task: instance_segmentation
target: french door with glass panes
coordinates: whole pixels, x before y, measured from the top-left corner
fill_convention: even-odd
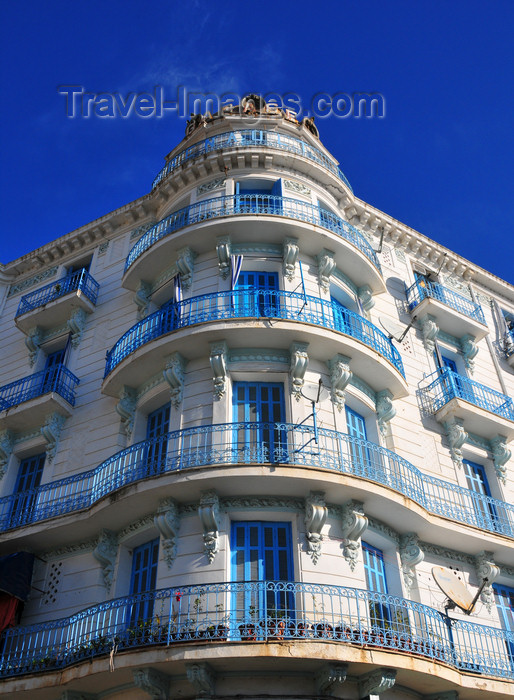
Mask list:
[[[258,318],[276,316],[279,308],[277,292],[279,288],[278,277],[278,273],[273,272],[255,271],[241,271],[237,281],[235,299],[235,307],[238,316],[245,317],[256,317]]]
[[[234,431],[234,440],[239,461],[256,462],[282,462],[287,461],[287,432],[283,427],[285,416],[284,387],[281,383],[245,382],[235,382],[233,386],[233,421],[238,424]]]
[[[167,434],[169,430],[170,408],[170,404],[166,404],[148,415],[147,420],[147,466],[151,474],[160,473],[165,469],[167,448]]]

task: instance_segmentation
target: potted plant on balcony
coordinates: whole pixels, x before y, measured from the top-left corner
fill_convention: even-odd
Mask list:
[[[268,615],[266,620],[260,623],[261,627],[267,628],[267,638],[270,640],[283,640],[284,638],[287,627],[286,615],[285,610],[272,607],[268,609]]]
[[[238,626],[242,640],[249,641],[256,641],[257,638],[256,633],[256,622],[255,622],[257,614],[256,607],[253,605],[249,605],[249,620]]]

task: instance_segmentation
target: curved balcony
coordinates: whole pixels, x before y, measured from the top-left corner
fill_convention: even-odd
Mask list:
[[[58,365],[52,368],[43,370],[6,385],[0,387],[0,422],[2,429],[21,430],[33,425],[42,424],[49,414],[55,411],[67,415],[71,414],[70,407],[75,406],[75,390],[80,380],[63,365]]]
[[[138,443],[117,453],[94,469],[0,499],[0,530],[4,531],[88,508],[100,500],[131,484],[151,478],[195,468],[237,465],[252,465],[269,464],[329,470],[361,478],[389,488],[415,502],[429,513],[467,525],[514,538],[514,506],[423,473],[397,454],[373,443],[328,429],[282,423],[230,423],[190,428]],[[399,515],[404,526],[408,515],[402,508]],[[381,507],[391,511],[391,502],[386,498]],[[25,505],[22,510],[17,505],[22,498]]]
[[[478,340],[484,337],[488,332],[483,311],[480,305],[442,285],[425,279],[418,279],[406,292],[409,308],[417,317],[426,314],[433,315],[440,329],[457,337],[461,337],[467,334],[471,334]]]
[[[123,384],[135,386],[148,379],[150,371],[155,372],[156,363],[163,362],[172,339],[175,350],[183,351],[188,358],[210,354],[206,338],[222,331],[230,347],[238,347],[243,340],[254,344],[279,343],[286,347],[301,334],[302,338],[308,339],[314,351],[322,351],[327,357],[338,352],[348,354],[352,359],[352,370],[360,376],[366,376],[375,390],[390,388],[395,396],[406,393],[403,364],[399,353],[385,334],[366,319],[342,307],[334,307],[330,301],[294,292],[258,290],[235,290],[197,296],[180,302],[167,304],[129,329],[107,353],[103,388],[106,393],[116,395]],[[335,331],[338,335],[318,334],[320,328]],[[198,327],[193,343],[191,331],[183,330]],[[269,334],[270,318],[282,322],[273,325]],[[245,336],[241,338],[241,328],[245,328]]]
[[[423,413],[427,415],[434,415],[438,421],[442,422],[453,416],[458,417],[465,421],[465,428],[489,439],[501,434],[509,441],[514,437],[514,404],[511,398],[499,392],[455,372],[448,367],[435,372],[424,379],[418,393]]]
[[[117,654],[133,649],[180,644],[219,642],[246,644],[278,641],[285,643],[300,639],[304,643],[329,641],[344,645],[356,645],[364,649],[384,649],[425,658],[435,663],[442,663],[464,672],[513,679],[512,654],[514,633],[453,618],[434,608],[395,596],[342,586],[291,582],[255,581],[219,583],[163,589],[103,602],[68,617],[31,626],[10,628],[4,633],[0,666],[0,676],[5,677],[55,670],[111,653],[114,647]]]
[[[16,314],[15,320],[17,327],[25,333],[36,325],[43,330],[60,326],[68,320],[77,308],[81,308],[87,313],[92,313],[97,300],[99,285],[85,268],[75,272],[22,296]]]
[[[225,132],[206,139],[191,146],[182,151],[164,165],[152,183],[152,189],[162,182],[166,177],[184,165],[204,156],[226,150],[262,147],[293,154],[307,159],[321,166],[339,178],[349,190],[353,192],[350,184],[340,168],[321,151],[301,140],[294,137],[273,131],[244,129]]]
[[[212,248],[212,230],[207,238],[204,226],[217,226],[226,235],[231,234],[235,243],[256,240],[275,243],[283,237],[294,236],[298,238],[300,247],[307,254],[317,254],[322,247],[333,246],[336,263],[362,284],[369,284],[373,291],[384,291],[385,287],[377,255],[364,235],[347,222],[333,214],[312,204],[291,198],[266,194],[253,194],[216,197],[190,205],[171,214],[147,231],[129,252],[125,266],[123,286],[135,290],[141,279],[152,279],[162,265],[162,255],[168,258],[175,251],[186,244],[182,236],[172,235],[188,227],[202,226],[201,230],[187,231],[187,244],[199,252]],[[333,235],[325,235],[322,241],[317,237],[313,240],[313,225]],[[271,227],[269,217],[273,217]]]

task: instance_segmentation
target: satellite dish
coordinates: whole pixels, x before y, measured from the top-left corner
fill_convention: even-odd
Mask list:
[[[388,334],[389,339],[393,339],[400,343],[402,342],[406,335],[408,331],[412,326],[417,317],[413,317],[409,324],[406,327],[396,321],[395,320],[383,317],[379,317],[379,321],[382,326]]]
[[[302,396],[313,403],[317,403],[323,398],[327,397],[327,390],[324,386],[321,379],[320,379],[318,383],[305,383],[302,388],[301,391]]]
[[[432,569],[432,575],[435,581],[444,594],[457,606],[469,615],[472,610],[476,601],[466,587],[457,577],[452,571],[440,566],[434,566]]]

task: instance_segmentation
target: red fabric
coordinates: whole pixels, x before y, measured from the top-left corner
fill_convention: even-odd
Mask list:
[[[14,597],[4,592],[0,592],[0,633],[7,628],[15,625],[17,608],[21,601]]]

